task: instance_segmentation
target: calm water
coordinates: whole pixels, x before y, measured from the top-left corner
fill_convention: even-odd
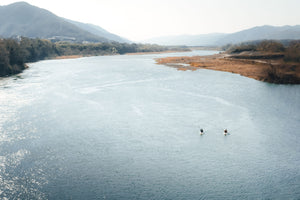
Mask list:
[[[192,71],[182,71],[156,64],[152,58],[179,55],[210,54],[215,52],[198,52],[153,55],[92,57],[79,59],[46,61],[30,64],[30,68],[18,76],[0,79],[0,199],[7,199],[243,199],[300,199],[300,86],[268,84],[229,73],[205,70]],[[230,136],[223,136],[223,128],[229,129]],[[201,127],[206,133],[202,136],[198,135]]]

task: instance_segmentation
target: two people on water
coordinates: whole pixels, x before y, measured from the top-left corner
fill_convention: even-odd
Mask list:
[[[203,135],[204,133],[203,129],[201,127],[200,131],[200,135]],[[225,137],[228,133],[227,129],[224,129],[224,135]]]

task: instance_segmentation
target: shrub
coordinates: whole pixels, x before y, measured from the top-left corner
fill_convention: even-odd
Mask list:
[[[285,48],[284,48],[283,44],[282,44],[279,42],[272,40],[267,40],[263,41],[258,44],[257,45],[256,49],[259,51],[274,52],[284,52]]]
[[[298,41],[293,41],[291,42],[286,50],[284,58],[284,61],[289,62],[289,61],[296,62],[300,62],[300,40],[296,40]]]

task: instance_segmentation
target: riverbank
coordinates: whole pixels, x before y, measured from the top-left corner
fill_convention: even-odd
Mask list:
[[[57,56],[51,59],[73,59],[85,57],[82,55],[66,55],[64,56]]]
[[[189,70],[206,69],[229,72],[238,74],[261,81],[272,83],[285,84],[300,84],[300,63],[284,63],[281,54],[265,54],[255,55],[245,54],[240,57],[234,54],[221,53],[216,55],[206,56],[180,57],[172,57],[162,58],[156,59],[157,64],[162,64],[182,70]]]
[[[95,43],[83,44],[63,42],[58,42],[54,43],[50,41],[42,39],[34,39],[22,37],[20,41],[12,39],[0,39],[0,76],[7,76],[15,74],[22,72],[25,68],[25,63],[30,63],[42,60],[51,59],[58,59],[79,58],[85,56],[117,55],[122,55],[128,53],[143,53],[147,52],[151,53],[173,51],[179,51],[190,50],[186,47],[173,47],[161,46],[153,44],[117,43],[118,42],[102,43]]]

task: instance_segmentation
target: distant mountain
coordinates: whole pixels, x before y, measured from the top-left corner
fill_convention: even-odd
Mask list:
[[[147,43],[153,43],[163,45],[176,45],[199,46],[217,46],[229,44],[235,44],[248,41],[270,39],[278,40],[295,39],[300,39],[300,24],[295,26],[283,26],[279,27],[271,26],[262,26],[256,27],[241,31],[229,34],[219,33],[212,34],[192,35],[167,36],[163,37],[154,38],[147,40],[141,41]]]
[[[248,41],[269,39],[279,40],[283,40],[290,39],[294,40],[296,39],[300,39],[300,25],[292,26],[282,26],[278,27],[274,26],[269,26],[265,25],[267,26],[261,26],[252,28],[238,32],[230,34],[221,39],[216,42],[219,44],[225,44],[234,43],[232,44]]]
[[[103,35],[88,30],[79,26],[80,23],[76,24],[57,16],[49,11],[31,5],[25,2],[18,2],[5,6],[0,6],[0,37],[9,37],[22,36],[36,38],[44,38],[58,40],[67,40],[79,42],[87,41],[88,42],[107,42],[114,39],[111,38],[117,38],[117,41],[121,41],[121,38],[104,30],[99,27],[96,28],[102,29]],[[124,38],[124,42],[126,41]]]
[[[109,32],[102,28],[98,26],[91,24],[83,23],[67,19],[64,19],[67,21],[71,23],[84,30],[88,31],[88,32],[98,36],[103,37],[110,40],[122,43],[132,43],[131,41],[127,39],[114,34]]]

